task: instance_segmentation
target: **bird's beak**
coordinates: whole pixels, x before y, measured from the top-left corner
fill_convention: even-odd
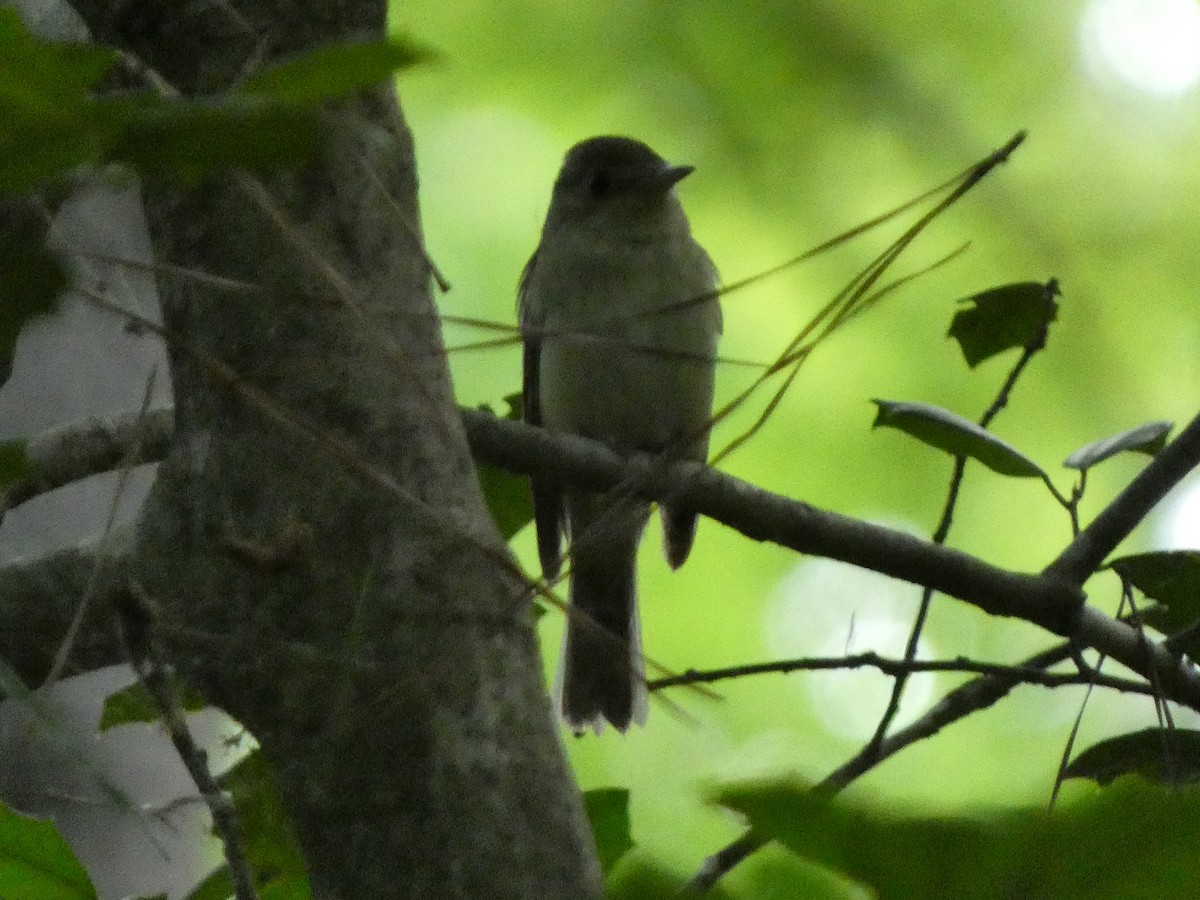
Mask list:
[[[695,170],[691,165],[675,166],[666,164],[648,179],[650,185],[664,193]]]

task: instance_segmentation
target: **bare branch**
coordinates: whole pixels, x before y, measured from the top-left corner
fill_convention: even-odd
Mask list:
[[[129,413],[107,418],[95,417],[45,432],[29,440],[25,448],[25,455],[30,471],[23,477],[9,484],[0,495],[0,519],[6,511],[35,497],[81,479],[125,465],[132,466],[161,460],[165,455],[173,428],[173,410],[159,409],[145,414]]]
[[[874,668],[886,675],[897,677],[923,672],[958,672],[993,676],[1020,683],[1052,688],[1079,686],[1107,687],[1120,692],[1155,696],[1154,687],[1146,682],[1104,675],[1093,671],[1047,672],[1044,667],[1023,664],[1011,665],[984,662],[962,657],[940,660],[922,660],[883,657],[874,651],[837,657],[812,657],[737,666],[705,671],[689,670],[683,674],[655,679],[647,683],[651,691],[680,686],[712,683],[718,681],[764,674],[810,671]]]

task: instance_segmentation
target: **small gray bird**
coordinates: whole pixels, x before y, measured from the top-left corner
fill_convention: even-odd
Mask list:
[[[646,145],[626,137],[595,137],[571,148],[557,177],[539,245],[524,271],[519,288],[519,319],[524,342],[524,417],[529,423],[602,441],[620,452],[641,451],[706,461],[717,348],[722,322],[716,294],[717,272],[705,251],[695,242],[674,186],[694,169],[670,165]],[[592,494],[569,488],[548,476],[534,476],[532,485],[539,557],[546,578],[555,578],[561,565],[560,544],[564,525],[571,542],[570,605],[556,688],[560,716],[577,734],[590,727],[599,733],[605,719],[620,731],[646,719],[647,703],[636,600],[636,554],[651,506],[637,498]],[[696,533],[696,513],[667,503],[662,508],[665,556],[673,569],[685,561]]]

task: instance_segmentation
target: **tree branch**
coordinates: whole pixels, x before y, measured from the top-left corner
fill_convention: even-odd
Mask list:
[[[109,471],[119,466],[133,466],[161,460],[165,455],[173,428],[173,409],[160,409],[146,414],[128,413],[107,418],[95,417],[45,432],[29,440],[23,449],[28,470],[24,476],[8,484],[0,494],[0,521],[7,511],[35,497],[92,475]]]
[[[569,435],[556,434],[476,410],[460,410],[475,459],[520,474],[548,472],[588,490],[602,492],[632,484],[649,500],[672,497],[755,540],[768,541],[805,553],[834,559],[924,586],[969,603],[992,615],[1023,619],[1084,646],[1093,647],[1147,678],[1153,673],[1160,679],[1169,699],[1200,709],[1200,677],[1160,644],[1145,644],[1132,627],[1086,605],[1081,585],[1108,552],[1164,494],[1200,461],[1200,418],[1193,422],[1146,467],[1129,486],[1040,576],[1004,570],[955,549],[783,497],[697,463],[682,460],[665,466],[647,456],[622,457],[600,443]],[[169,411],[157,411],[143,419],[146,429],[168,428]],[[147,447],[162,445],[153,435],[141,437],[131,432],[127,437]],[[101,471],[77,457],[74,472]],[[101,467],[109,456],[98,451],[91,460]],[[69,442],[73,446],[88,446],[80,437]],[[105,441],[93,445],[103,451]],[[137,423],[125,423],[136,432]]]

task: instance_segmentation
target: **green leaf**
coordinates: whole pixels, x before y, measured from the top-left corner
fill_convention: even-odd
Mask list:
[[[1200,550],[1177,550],[1172,551],[1156,551],[1122,557],[1109,563],[1108,567],[1116,571],[1147,596],[1158,601],[1158,605],[1143,611],[1143,621],[1167,635],[1186,628],[1200,618]],[[1193,652],[1191,647],[1183,647],[1184,652]]]
[[[898,402],[876,399],[872,401],[880,408],[872,427],[882,426],[898,429],[928,445],[957,456],[964,456],[978,461],[999,474],[1015,477],[1046,477],[1042,470],[1032,461],[1010,445],[978,425],[942,408],[922,403]]]
[[[67,285],[67,277],[58,257],[45,247],[46,224],[33,208],[21,202],[0,200],[0,384],[6,382],[11,372],[12,358],[20,331],[30,319],[53,313]],[[0,156],[0,170],[6,166],[7,161]]]
[[[294,833],[273,776],[261,751],[257,750],[250,753],[220,779],[233,798],[244,834],[247,858],[257,877],[263,879],[263,885],[276,880],[302,880],[307,888],[307,876]]]
[[[0,193],[21,194],[45,179],[96,157],[104,134],[111,133],[112,126],[90,115],[95,103],[90,96],[91,89],[116,61],[115,52],[98,46],[47,42],[31,37],[12,8],[0,8]]]
[[[342,96],[385,80],[397,71],[433,59],[433,51],[409,39],[394,37],[383,42],[331,45],[322,47],[259,72],[247,80],[241,88],[243,93],[260,94],[295,103],[314,103],[323,99]]]
[[[659,900],[666,898],[685,896],[684,891],[686,884],[683,880],[645,861],[638,860],[631,865],[623,867],[621,872],[606,883],[605,897],[609,900]]]
[[[303,107],[245,95],[216,99],[159,99],[146,96],[111,110],[110,114],[120,116],[125,126],[106,155],[149,173],[171,172],[191,182],[218,168],[235,167],[261,171],[282,168],[305,160],[317,152],[325,140],[323,127],[316,112]]]
[[[1138,732],[1123,735],[1099,742],[1076,756],[1065,771],[1065,778],[1090,778],[1104,787],[1122,775],[1137,774],[1149,780],[1168,785],[1176,785],[1200,781],[1200,731],[1191,730],[1150,728]]]
[[[659,900],[688,897],[686,879],[668,871],[659,864],[631,855],[606,879],[605,892],[606,900]],[[715,887],[704,894],[704,900],[730,900],[730,895],[719,882]],[[775,894],[780,897],[788,896]]]
[[[1014,347],[1034,346],[1044,341],[1046,328],[1056,319],[1058,286],[1054,279],[1046,284],[1031,282],[1014,283],[982,292],[959,301],[973,305],[956,313],[952,321],[948,334],[957,341],[969,367],[973,368],[982,361]]]
[[[263,884],[259,891],[259,900],[311,900],[311,889],[307,877],[302,874],[291,873],[286,875],[274,878]]]
[[[243,833],[246,856],[262,900],[306,900],[312,894],[292,827],[271,772],[261,752],[256,748],[220,778],[221,785],[231,794]],[[227,866],[222,866],[213,872],[188,896],[188,900],[227,900],[233,892]]]
[[[0,490],[17,481],[28,477],[33,471],[26,455],[26,443],[24,439],[16,439],[0,443]]]
[[[186,900],[229,900],[234,894],[234,890],[227,867],[223,865],[211,873],[187,895]]]
[[[1073,452],[1064,462],[1065,467],[1080,470],[1085,470],[1123,451],[1139,452],[1153,456],[1165,445],[1166,438],[1173,426],[1173,422],[1165,421],[1157,421],[1145,424],[1110,437],[1093,442]]]
[[[311,890],[306,877],[293,874],[272,879],[257,885],[259,900],[311,900]],[[186,900],[231,900],[234,896],[234,890],[227,867],[223,865],[211,874],[187,896]]]
[[[94,900],[97,894],[86,872],[75,857],[67,844],[50,821],[23,816],[0,803],[0,897],[7,900]]]
[[[48,111],[85,99],[89,92],[116,62],[117,54],[113,50],[93,44],[77,44],[41,40],[27,31],[15,8],[0,6],[0,109],[39,108]]]
[[[498,529],[507,541],[533,520],[532,498],[528,477],[517,475],[489,465],[479,465],[477,469],[481,488],[486,502]],[[522,396],[519,392],[503,397],[507,409],[503,418],[515,421],[520,421]],[[489,404],[482,404],[480,409],[497,414]]]
[[[974,816],[928,816],[879,808],[865,802],[827,801],[815,797],[805,784],[777,782],[728,787],[717,796],[718,802],[745,815],[755,830],[778,841],[804,857],[848,875],[882,898],[952,897],[961,900],[1091,898],[1095,900],[1121,900],[1133,897],[1193,897],[1196,885],[1195,847],[1200,841],[1200,792],[1170,792],[1132,777],[1049,816],[1041,807],[984,813]],[[1118,848],[1137,848],[1136,864]]]
[[[739,897],[750,898],[794,898],[806,900],[867,900],[862,890],[846,877],[801,857],[776,843],[771,843],[755,853],[752,866],[738,868],[737,883],[740,890]]]
[[[139,723],[147,724],[159,721],[162,717],[156,701],[139,681],[106,697],[98,731],[103,732],[115,727],[128,724]],[[180,702],[185,712],[196,712],[207,707],[207,703],[195,691],[183,690],[180,696]]]
[[[628,807],[629,793],[626,789],[608,788],[588,791],[583,794],[585,810],[592,827],[601,867],[607,873],[619,859],[634,846],[631,836]]]
[[[498,529],[507,541],[533,520],[532,500],[528,479],[488,465],[479,465],[478,469],[479,481],[486,502]]]
[[[0,8],[0,193],[22,194],[81,164],[115,161],[130,164],[148,173],[168,172],[192,181],[218,168],[235,167],[254,170],[277,169],[304,161],[323,145],[326,130],[315,102],[379,81],[397,69],[429,57],[429,52],[403,39],[374,44],[337,45],[320,48],[259,75],[237,94],[206,98],[164,97],[149,91],[133,96],[92,97],[91,90],[116,59],[114,52],[99,48],[47,43],[29,37],[12,11]]]

